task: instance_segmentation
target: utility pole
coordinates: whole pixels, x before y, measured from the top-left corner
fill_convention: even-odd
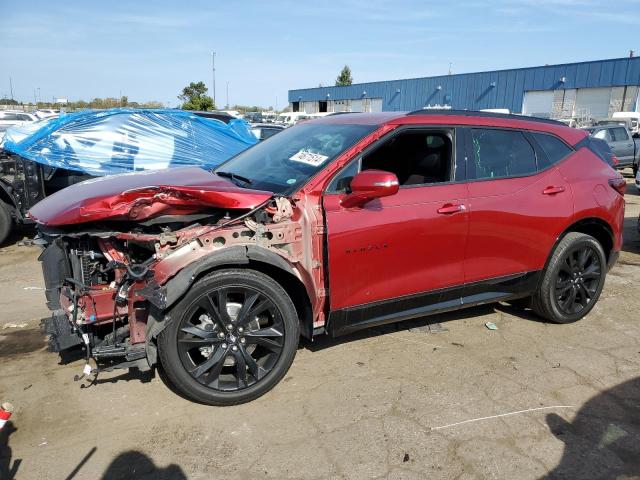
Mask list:
[[[13,94],[12,83],[12,79],[13,78],[9,77],[10,83],[10,90],[11,100],[13,100],[14,99]]]
[[[41,102],[41,100],[40,87],[37,88],[38,94],[38,101]]]
[[[34,105],[37,105],[37,103],[36,90],[35,87],[33,92],[34,94]]]
[[[226,109],[229,109],[229,83],[227,80],[226,85]]]
[[[214,108],[217,108],[216,103],[216,94],[215,73],[215,57],[216,53],[214,50],[212,53],[212,82],[213,92],[212,90],[213,98]]]

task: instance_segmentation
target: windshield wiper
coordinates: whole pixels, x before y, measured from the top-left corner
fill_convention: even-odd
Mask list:
[[[237,174],[230,172],[216,171],[215,173],[220,176],[228,178],[232,180],[232,181],[237,180],[238,180],[248,185],[250,185],[254,182],[252,180]]]

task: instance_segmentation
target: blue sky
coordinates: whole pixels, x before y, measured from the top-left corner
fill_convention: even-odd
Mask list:
[[[630,48],[640,55],[640,0],[466,0],[445,2],[425,0],[255,1],[160,1],[132,2],[116,1],[1,1],[0,5],[0,95],[8,94],[10,75],[16,100],[31,101],[38,86],[43,100],[63,96],[74,100],[123,95],[138,101],[158,100],[173,108],[178,102],[176,95],[190,81],[204,80],[211,88],[211,50],[216,50],[217,105],[226,104],[226,85],[229,81],[229,103],[268,105],[286,106],[287,89],[331,85],[344,63],[350,65],[356,82],[446,74],[451,61],[453,73],[458,73],[627,56]]]

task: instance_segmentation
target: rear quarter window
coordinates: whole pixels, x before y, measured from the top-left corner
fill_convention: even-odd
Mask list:
[[[533,174],[537,172],[535,151],[522,132],[518,131],[491,129],[474,129],[471,132],[474,154],[474,161],[475,173],[474,178],[479,179],[506,178]]]
[[[562,141],[553,135],[530,132],[531,135],[542,150],[545,155],[538,156],[538,169],[542,170],[560,161],[573,152],[573,150]]]

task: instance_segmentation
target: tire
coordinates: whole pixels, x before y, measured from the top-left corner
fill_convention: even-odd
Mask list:
[[[196,282],[182,299],[168,312],[171,322],[158,337],[158,349],[161,362],[169,380],[180,393],[192,400],[209,405],[224,406],[245,403],[264,395],[282,379],[290,367],[296,354],[299,338],[299,324],[295,306],[282,286],[265,274],[249,269],[225,269],[213,273]]]
[[[532,299],[532,308],[539,316],[556,323],[572,323],[586,316],[591,310],[599,298],[605,281],[607,265],[605,255],[601,245],[596,239],[586,234],[575,232],[569,232],[557,245],[545,270],[541,281]]]
[[[13,223],[11,216],[9,212],[9,207],[0,199],[0,245],[4,243],[12,229]]]

